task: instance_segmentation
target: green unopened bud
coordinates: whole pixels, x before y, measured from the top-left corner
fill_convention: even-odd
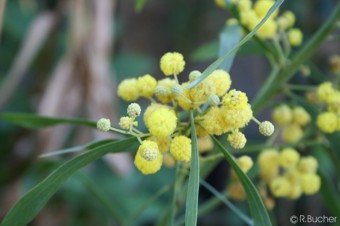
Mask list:
[[[208,99],[208,102],[207,103],[212,106],[218,106],[220,102],[220,98],[215,94],[211,94]]]
[[[132,118],[135,118],[139,116],[141,112],[141,108],[139,104],[135,103],[132,103],[128,106],[127,111],[128,115]]]
[[[192,81],[196,79],[201,76],[201,72],[197,70],[193,70],[195,71],[190,72],[189,76],[189,80]]]
[[[183,90],[181,86],[182,85],[176,84],[171,87],[171,92],[172,92],[174,96],[182,96],[183,94]]]
[[[271,122],[267,121],[263,121],[265,122],[261,122],[259,126],[259,131],[262,135],[267,136],[271,136],[273,134],[274,130],[274,126]]]
[[[130,117],[128,117],[124,116],[126,117],[121,117],[119,122],[119,126],[123,129],[128,130],[130,128],[131,124],[133,121]]]
[[[109,131],[110,130],[111,124],[110,120],[105,118],[100,118],[102,119],[98,120],[96,125],[98,130],[105,132]]]
[[[155,95],[158,96],[165,96],[169,94],[170,94],[170,92],[165,86],[161,85],[157,85],[155,89]]]

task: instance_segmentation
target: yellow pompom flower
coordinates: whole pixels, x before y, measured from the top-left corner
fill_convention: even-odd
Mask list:
[[[289,30],[287,36],[288,34],[288,40],[291,46],[297,46],[301,45],[303,38],[303,34],[300,29],[294,28]]]
[[[321,181],[320,177],[316,174],[310,173],[306,174],[303,174],[301,177],[301,185],[303,193],[307,195],[312,195],[316,193],[320,190],[321,185]]]
[[[125,116],[126,117],[121,117],[119,122],[119,126],[123,129],[128,130],[133,123],[134,120],[132,118]]]
[[[166,76],[173,75],[177,75],[183,71],[185,66],[185,62],[182,54],[181,54],[177,52],[168,52],[161,57],[160,62],[160,67],[162,71]]]
[[[270,190],[274,197],[287,197],[289,194],[291,190],[291,186],[290,182],[284,177],[280,176],[278,177],[276,177],[271,180],[270,181],[269,186]]]
[[[252,119],[253,113],[249,104],[247,104],[247,105],[244,109],[240,110],[229,110],[224,107],[224,106],[221,108],[223,112],[223,117],[226,124],[231,128],[237,129],[245,127],[249,122]]]
[[[146,120],[145,123],[149,130],[151,134],[157,137],[167,137],[169,136],[175,131],[177,123],[177,119],[176,115],[174,111],[167,108],[162,107],[162,108],[155,109]]]
[[[280,157],[279,162],[280,160],[280,164],[283,168],[290,169],[296,167],[297,163],[298,164],[300,157],[300,155],[295,149],[291,148],[284,148],[280,154]]]
[[[337,116],[335,113],[331,112],[324,112],[320,114],[319,114],[317,118],[317,122],[316,123],[320,130],[326,133],[332,133],[336,131],[337,127],[337,123],[338,121]]]
[[[231,83],[230,74],[224,70],[218,69],[214,71],[208,76],[207,80],[211,80],[212,81],[215,88],[215,94],[220,97],[221,96],[225,94],[229,89],[231,85],[232,81]]]
[[[123,100],[128,101],[134,101],[138,99],[139,98],[139,94],[137,86],[137,80],[133,78],[131,79],[126,79],[121,82],[118,86],[118,96],[122,98]]]
[[[246,173],[251,169],[253,165],[253,161],[249,156],[245,155],[240,157],[237,159],[237,162],[239,166],[244,173]]]
[[[137,88],[140,96],[143,97],[149,98],[150,97],[154,94],[154,91],[156,87],[157,83],[156,79],[149,74],[147,74],[143,76],[138,78],[137,81]]]
[[[213,81],[207,79],[193,87],[189,89],[189,91],[190,99],[194,102],[206,102],[211,94],[215,94],[215,87]]]
[[[258,157],[257,161],[259,165],[260,168],[260,172],[261,176],[265,181],[272,177],[277,175],[278,174],[279,166],[279,152],[275,149],[266,149],[262,151]]]
[[[248,98],[246,94],[244,92],[233,89],[223,96],[222,101],[223,106],[224,106],[229,110],[241,110],[245,109],[248,105]]]
[[[202,117],[201,126],[210,134],[216,135],[220,135],[230,130],[230,126],[228,125],[224,119],[225,110],[224,112],[221,108],[214,106],[215,107],[210,107],[206,114]]]
[[[285,11],[282,16],[285,18],[286,18],[287,22],[287,28],[290,27],[294,26],[296,18],[293,12],[289,11]]]
[[[287,198],[292,199],[290,200],[295,200],[299,198],[300,196],[301,198],[302,193],[302,189],[300,184],[298,183],[290,183],[290,190],[288,196],[287,194]]]
[[[254,5],[254,9],[257,15],[262,19],[268,12],[270,8],[274,5],[275,1],[271,0],[267,0],[263,1],[256,1],[256,3]],[[270,18],[275,18],[277,16],[278,12],[278,10],[276,10],[271,14]]]
[[[176,136],[172,141],[170,147],[170,152],[172,155],[176,160],[185,162],[189,162],[191,158],[191,139],[188,138],[188,137],[181,135],[180,136]]]
[[[148,127],[148,120],[150,117],[150,116],[155,110],[163,108],[168,109],[170,108],[166,105],[164,105],[156,103],[151,103],[146,109],[144,112],[143,119],[147,127]]]
[[[259,131],[262,135],[267,136],[271,136],[273,133],[275,129],[273,124],[272,123],[268,121],[263,121],[265,122],[261,122],[259,126]]]
[[[275,123],[281,126],[287,124],[291,122],[293,115],[291,110],[287,105],[283,104],[278,106],[274,109],[273,114],[272,116]]]
[[[340,115],[340,93],[339,91],[335,91],[332,96],[329,97],[327,101],[328,107],[328,111],[334,112],[335,113],[339,115]]]
[[[155,95],[160,102],[165,103],[169,103],[174,98],[172,93],[171,91],[171,87],[176,84],[176,81],[174,79],[166,78],[165,79],[159,80],[155,89]],[[157,92],[157,90],[160,90],[164,92]]]
[[[137,168],[144,174],[151,174],[155,173],[160,170],[160,169],[162,165],[163,157],[158,148],[157,143],[150,141],[146,140],[142,142],[142,143],[139,147],[137,153],[136,152],[134,163]]]
[[[198,107],[198,105],[197,104],[193,104],[190,94],[190,89],[186,89],[186,85],[187,86],[191,83],[189,82],[184,82],[186,83],[182,83],[182,85],[183,95],[175,97],[178,103],[178,104],[181,108],[187,111],[189,111],[191,109]]]
[[[298,170],[302,173],[315,173],[318,167],[318,161],[312,156],[308,156],[306,157],[302,157],[298,165]]]
[[[238,131],[236,131],[229,134],[227,139],[232,147],[236,149],[242,149],[245,145],[247,140],[244,134]]]
[[[241,24],[249,28],[250,30],[253,26],[253,28],[258,24],[254,24],[254,21],[259,21],[259,19],[255,11],[251,9],[243,11],[240,12],[240,20]]]
[[[331,82],[324,82],[320,84],[317,89],[317,95],[320,100],[325,102],[327,103],[330,97],[333,96],[333,95],[335,91],[333,87]]]
[[[235,1],[236,3],[236,5],[238,9],[240,12],[248,10],[252,7],[252,1],[250,0],[244,0],[240,1]]]
[[[257,36],[263,39],[270,39],[274,38],[277,33],[277,24],[274,20],[270,19],[268,19],[258,30],[256,33]],[[258,20],[252,21],[251,20],[251,24],[249,26],[250,29],[254,29],[257,24],[260,23],[261,19],[259,17]]]
[[[299,141],[303,136],[303,131],[300,126],[294,123],[292,124],[290,124],[284,127],[282,131],[282,140],[288,143],[295,143]]]
[[[160,152],[164,154],[165,153],[169,150],[171,141],[171,138],[169,137],[156,137],[152,136],[147,139],[155,142],[156,142],[158,146]]]
[[[303,108],[299,106],[295,107],[294,107],[292,111],[293,117],[293,122],[301,126],[304,126],[310,122],[311,118],[308,112]]]

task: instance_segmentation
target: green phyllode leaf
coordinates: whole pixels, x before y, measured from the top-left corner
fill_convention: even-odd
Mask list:
[[[239,48],[253,37],[257,31],[267,20],[271,15],[284,1],[285,0],[277,0],[274,5],[270,8],[265,17],[261,20],[259,24],[257,24],[255,28],[249,33],[236,45],[223,56],[219,58],[210,65],[203,71],[202,75],[187,86],[186,89],[190,89],[198,84],[206,78],[216,69],[222,65],[227,59],[231,57],[231,55],[236,53]]]
[[[256,188],[252,182],[249,178],[240,168],[234,159],[234,158],[218,140],[213,136],[211,136],[214,142],[218,146],[220,150],[224,155],[226,159],[229,163],[232,168],[238,176],[240,180],[247,195],[247,198],[254,224],[252,225],[257,226],[271,226],[272,224],[269,217],[268,213]]]
[[[110,142],[89,150],[89,151],[74,158],[66,162],[53,171],[50,175],[20,198],[18,201],[7,214],[0,226],[26,226],[39,212],[45,205],[52,195],[56,193],[62,184],[78,170],[106,154],[111,153],[129,151],[130,148],[134,146],[137,142],[136,137],[127,138],[127,139]]]
[[[195,128],[193,112],[191,110],[190,116],[191,130],[192,150],[191,165],[190,169],[188,185],[187,194],[186,204],[185,223],[186,226],[196,226],[197,224],[198,201],[199,189],[199,157],[198,150],[197,137]]]
[[[53,126],[60,124],[70,124],[86,126],[96,128],[96,122],[81,119],[69,118],[58,118],[42,116],[37,115],[33,114],[17,113],[2,113],[4,114],[0,114],[0,118],[1,118],[7,121],[18,125],[29,129],[38,129],[46,127]]]

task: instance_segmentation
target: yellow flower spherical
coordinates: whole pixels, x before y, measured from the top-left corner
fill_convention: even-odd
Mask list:
[[[259,19],[255,11],[251,9],[250,9],[248,10],[247,10],[240,12],[240,20],[241,24],[249,28],[249,29],[253,28],[258,24],[254,24],[259,21]]]
[[[260,169],[260,172],[262,179],[267,180],[278,174],[279,166],[279,156],[280,156],[279,152],[275,149],[266,149],[262,151],[258,157],[257,161],[259,165]]]
[[[296,18],[293,12],[289,11],[285,11],[282,16],[287,19],[288,23],[287,21],[287,27],[291,27],[294,26]]]
[[[271,180],[270,181],[269,186],[270,190],[274,197],[287,197],[289,194],[291,190],[291,185],[289,181],[285,178],[280,176],[278,177],[276,177]]]
[[[277,33],[277,24],[274,20],[270,19],[268,19],[258,30],[256,33],[257,36],[263,39],[270,39],[274,38]],[[254,29],[257,24],[260,23],[261,19],[259,17],[257,21],[251,21],[251,24],[249,25],[250,29]]]
[[[320,190],[321,185],[321,181],[320,177],[316,174],[312,173],[307,173],[309,174],[303,174],[301,177],[301,185],[303,193],[307,195],[312,195],[316,193]]]
[[[325,102],[327,103],[330,97],[333,96],[333,95],[335,91],[331,82],[324,82],[319,85],[317,89],[317,95],[320,100]]]
[[[172,101],[174,97],[171,91],[171,87],[176,84],[176,81],[174,79],[166,78],[165,79],[159,80],[157,85],[155,89],[155,94],[155,95],[160,102],[164,103],[168,103]],[[158,90],[163,90],[163,92],[156,92]]]
[[[235,1],[237,7],[240,12],[248,10],[252,7],[252,1],[250,0],[244,0],[240,1]]]
[[[287,194],[287,198],[292,199],[290,200],[295,200],[299,198],[300,196],[301,198],[302,192],[302,188],[300,184],[301,183],[290,183],[290,190],[288,196]]]
[[[267,136],[271,136],[273,133],[275,129],[273,124],[272,123],[268,121],[263,121],[265,122],[261,122],[259,126],[259,131],[262,135]]]
[[[232,82],[231,81],[229,73],[223,70],[219,69],[218,69],[214,71],[208,76],[207,80],[211,80],[213,83],[214,88],[215,86],[215,94],[220,97],[221,96],[225,94],[229,89],[231,85]]]
[[[175,159],[179,161],[188,162],[191,160],[191,139],[188,138],[188,137],[181,135],[180,136],[176,136],[172,141],[170,147],[170,152]]]
[[[137,80],[133,78],[131,79],[126,79],[121,82],[118,86],[118,96],[122,98],[123,100],[128,101],[134,101],[138,99],[139,98],[139,94],[137,86]]]
[[[287,36],[288,34],[288,40],[291,46],[297,46],[301,45],[303,38],[303,34],[301,30],[296,28],[294,28],[289,30]]]
[[[335,113],[331,112],[323,112],[317,116],[317,121],[316,123],[320,130],[326,133],[332,133],[336,131],[337,127],[337,123],[338,121],[337,116]]]
[[[215,4],[219,7],[222,8],[226,8],[226,5],[225,0],[215,0]]]
[[[164,154],[165,153],[169,150],[171,141],[171,138],[169,137],[156,137],[152,136],[147,139],[155,142],[156,142],[158,146],[160,152]]]
[[[177,123],[177,117],[174,111],[167,108],[159,108],[155,110],[154,110],[146,120],[146,125],[149,130],[151,134],[157,137],[167,137],[169,136],[175,131]]]
[[[206,114],[202,117],[201,125],[209,134],[220,135],[230,130],[230,126],[228,125],[224,119],[224,113],[225,113],[221,108],[214,106],[212,107],[210,107]]]
[[[340,115],[340,93],[339,91],[335,91],[332,96],[329,97],[327,101],[328,107],[328,111],[334,112],[335,113],[339,115]]]
[[[119,126],[123,129],[128,130],[133,123],[133,119],[129,117],[121,117],[119,122]]]
[[[304,126],[310,122],[311,118],[309,114],[304,108],[297,106],[298,107],[294,107],[292,111],[293,117],[293,122],[301,126]]]
[[[244,134],[238,131],[236,131],[229,134],[227,139],[232,147],[236,149],[242,149],[245,145],[247,140]]]
[[[298,170],[302,173],[315,173],[318,167],[318,163],[317,159],[312,156],[308,156],[306,157],[302,157],[298,165]]]
[[[223,106],[227,109],[232,110],[241,110],[245,109],[248,105],[248,98],[246,94],[244,92],[233,89],[223,96],[222,101]]]
[[[295,143],[299,141],[303,136],[303,131],[299,125],[292,123],[294,124],[290,124],[284,127],[282,131],[282,140],[288,143]]]
[[[298,163],[300,158],[300,155],[295,149],[291,148],[285,148],[285,150],[284,148],[280,154],[280,160],[279,158],[280,164],[281,166],[287,169],[295,168]]]
[[[221,108],[223,112],[223,116],[225,123],[229,125],[229,127],[236,129],[242,128],[246,126],[252,118],[253,114],[253,113],[249,104],[247,104],[247,105],[244,109],[240,110],[229,110],[224,107],[224,106]]]
[[[200,105],[195,104],[194,105],[190,95],[190,89],[186,89],[186,85],[187,86],[191,83],[189,82],[184,82],[186,83],[182,83],[182,85],[183,95],[179,96],[176,96],[176,100],[177,100],[179,106],[186,111],[190,111],[188,110],[193,109],[199,106]]]
[[[239,166],[242,170],[245,174],[246,173],[251,169],[253,165],[253,161],[249,156],[245,155],[240,157],[237,160],[237,162]]]
[[[146,140],[142,142],[142,143],[139,147],[137,153],[136,152],[134,163],[137,168],[144,174],[151,174],[155,173],[160,170],[160,169],[162,165],[163,157],[161,153],[159,152],[158,147],[156,142]]]
[[[173,75],[177,75],[183,71],[185,66],[185,62],[182,54],[181,54],[177,52],[168,52],[161,57],[160,62],[160,67],[162,71],[166,76]]]
[[[147,74],[143,76],[138,78],[137,81],[137,87],[139,94],[141,97],[145,97],[147,98],[151,97],[154,93],[157,83],[156,79],[149,74]]]
[[[150,116],[155,110],[163,108],[168,109],[170,108],[166,105],[164,105],[156,103],[151,103],[146,109],[144,112],[143,119],[147,127],[148,127],[148,120],[150,117]]]
[[[254,5],[254,9],[257,15],[262,19],[268,12],[270,8],[274,5],[275,1],[273,0],[267,0],[263,1],[256,1],[256,3]],[[275,10],[272,14],[270,18],[273,18],[277,16],[278,12],[278,10]]]
[[[291,109],[287,105],[283,104],[284,105],[280,105],[274,109],[273,114],[272,116],[275,123],[281,126],[287,124],[291,122],[293,116],[292,113]]]
[[[215,87],[213,81],[207,79],[205,80],[193,87],[189,89],[189,91],[190,99],[194,102],[206,102],[211,94],[215,94]]]

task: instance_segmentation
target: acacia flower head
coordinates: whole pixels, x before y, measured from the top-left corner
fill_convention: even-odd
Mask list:
[[[181,135],[180,136],[176,136],[172,141],[170,147],[170,152],[171,154],[176,160],[185,162],[189,162],[191,159],[191,139],[185,136]]]
[[[146,140],[142,142],[142,143],[139,147],[135,156],[134,165],[144,174],[151,174],[155,173],[160,170],[162,164],[163,158],[162,154],[160,153],[158,148],[157,143],[156,143],[152,141]]]
[[[161,57],[160,62],[160,67],[162,71],[166,76],[173,75],[177,75],[183,71],[185,66],[185,62],[182,54],[181,54],[177,52],[168,52]]]
[[[111,127],[111,123],[109,119],[105,118],[102,118],[98,120],[96,124],[98,130],[105,132],[109,131]]]
[[[271,122],[267,121],[263,121],[265,122],[261,122],[259,126],[259,131],[262,135],[267,136],[271,136],[273,134],[274,130],[274,126]]]

